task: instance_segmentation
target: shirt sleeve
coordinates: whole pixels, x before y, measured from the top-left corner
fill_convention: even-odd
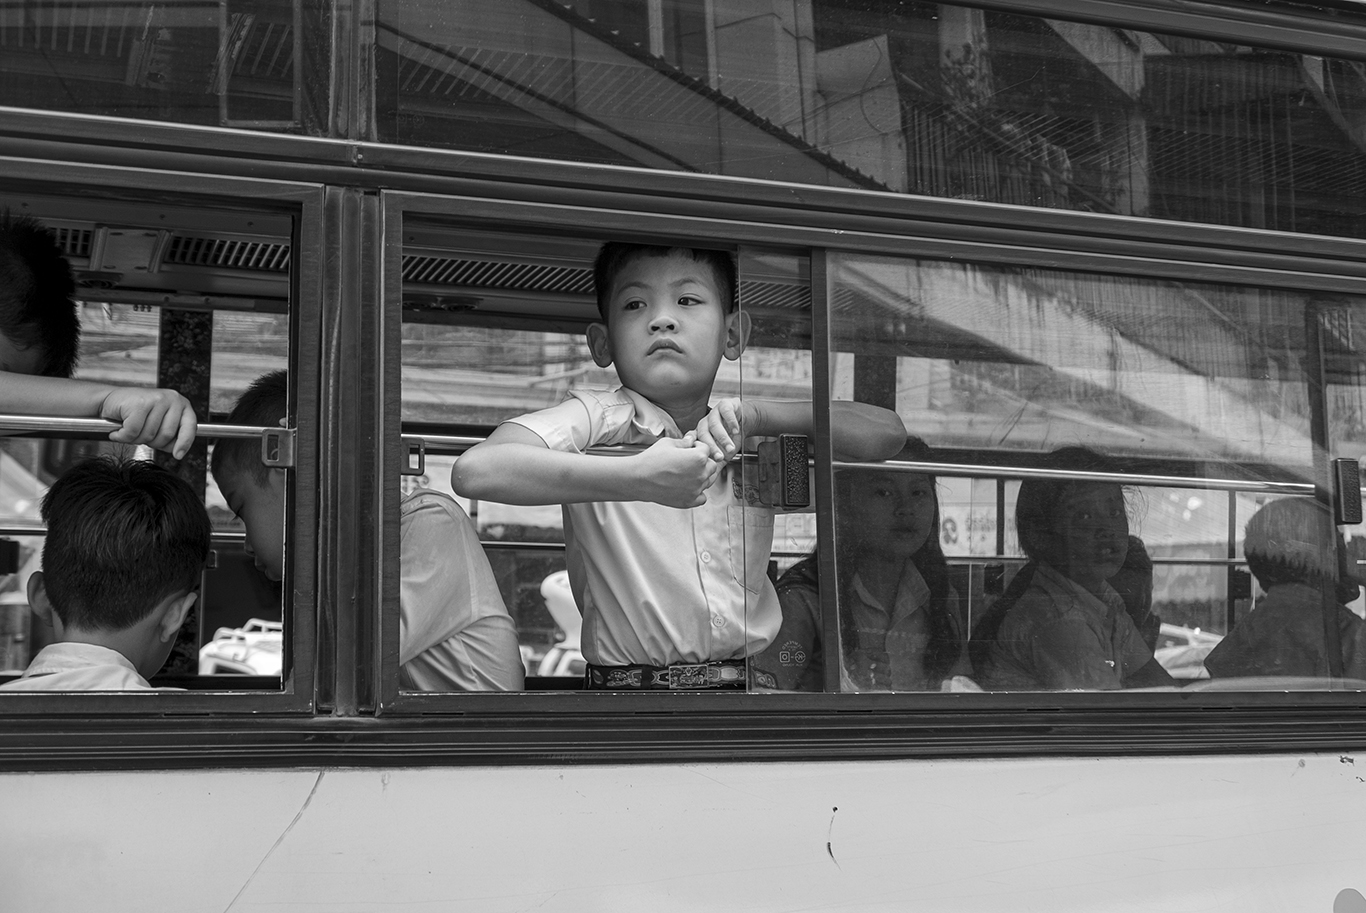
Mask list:
[[[605,411],[597,398],[583,394],[575,394],[558,405],[511,419],[508,423],[520,425],[538,435],[550,450],[569,452],[580,452],[602,441],[607,430],[604,426]]]

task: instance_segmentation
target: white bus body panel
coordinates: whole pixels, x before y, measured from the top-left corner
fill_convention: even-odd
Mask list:
[[[1315,754],[1242,757],[851,762],[407,769],[14,774],[0,776],[0,803],[6,818],[0,864],[0,906],[7,911],[167,913],[513,911],[883,911],[1071,911],[1360,913],[1358,892],[1366,892],[1366,757]]]

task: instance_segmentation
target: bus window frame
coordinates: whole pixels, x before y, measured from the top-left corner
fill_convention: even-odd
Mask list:
[[[405,218],[515,236],[516,231],[609,238],[628,237],[670,243],[702,237],[713,243],[792,249],[812,258],[813,389],[831,389],[827,254],[835,251],[1006,265],[1024,265],[1157,279],[1214,282],[1300,290],[1366,294],[1366,280],[1355,266],[1340,271],[1336,255],[1351,250],[1366,258],[1366,242],[1340,239],[1333,258],[1318,263],[1316,272],[1280,271],[1245,264],[1238,249],[1203,248],[1204,260],[1168,259],[1166,244],[1135,241],[1113,254],[1018,245],[1021,223],[1037,212],[1023,207],[991,206],[1010,217],[997,227],[981,224],[971,241],[905,231],[897,235],[822,226],[819,212],[806,225],[781,222],[776,208],[764,213],[750,203],[692,203],[680,208],[676,201],[622,192],[620,183],[596,196],[596,206],[554,187],[532,201],[520,186],[500,196],[459,196],[401,191],[382,191],[384,234],[383,311],[387,314],[385,384],[401,384],[398,352],[402,317],[402,254]],[[1179,694],[1102,692],[954,694],[924,693],[837,693],[838,670],[828,668],[826,693],[689,694],[681,706],[679,695],[655,692],[612,694],[561,691],[508,694],[400,691],[398,684],[398,539],[395,507],[379,547],[384,569],[380,603],[376,715],[389,717],[451,714],[462,719],[535,721],[535,726],[573,726],[577,717],[599,726],[626,725],[642,713],[672,714],[683,705],[701,717],[719,713],[735,725],[752,714],[762,730],[786,714],[855,715],[873,710],[918,716],[984,719],[1025,710],[1030,719],[1053,710],[1078,720],[1090,714],[1157,720],[1222,707],[1235,712],[1296,706],[1317,713],[1366,705],[1366,694],[1328,691],[1295,693],[1202,691]],[[830,399],[816,400],[817,523],[820,542],[833,543],[833,463],[829,449]],[[390,399],[383,417],[385,492],[396,503],[401,465],[401,403]],[[822,571],[834,571],[832,549],[821,545]],[[834,619],[833,593],[821,594],[827,622]],[[1264,242],[1275,233],[1237,229],[1232,237],[1251,235]],[[1126,217],[1104,217],[1104,221],[1138,222]],[[912,197],[907,209],[922,201]]]
[[[291,243],[297,254],[290,271],[290,412],[296,434],[294,470],[287,475],[286,522],[294,532],[286,558],[293,587],[287,608],[290,636],[285,648],[285,671],[277,691],[97,692],[14,692],[0,695],[0,717],[17,724],[25,717],[62,718],[93,716],[108,718],[141,715],[228,713],[312,713],[316,708],[318,653],[315,619],[318,491],[318,370],[324,335],[318,272],[303,265],[322,261],[322,192],[320,186],[214,175],[160,172],[104,165],[0,158],[4,174],[0,191],[20,196],[26,192],[62,197],[84,197],[185,209],[192,207],[240,212],[267,212],[291,217]]]
[[[0,701],[0,770],[318,765],[546,764],[1069,755],[1084,757],[1366,749],[1363,695],[1354,692],[1130,693],[692,695],[650,694],[403,695],[403,706],[335,698],[336,670],[322,663],[362,658],[358,686],[382,674],[382,590],[397,572],[396,515],[386,538],[365,530],[316,544],[318,582],[328,578],[372,649],[364,651],[355,632],[339,643],[334,621],[340,609],[319,595],[314,715],[271,712],[286,706],[273,695],[187,695],[140,716],[103,712],[123,698],[78,695],[82,712],[14,714]],[[317,197],[300,222],[317,242],[298,257],[299,297],[342,291],[342,260],[359,256],[362,236],[338,237],[349,224],[380,233],[390,272],[397,220],[362,213],[378,199],[385,214],[405,200],[437,199],[442,216],[515,231],[549,222],[559,230],[582,230],[584,213],[594,213],[603,235],[667,225],[669,237],[719,234],[740,244],[777,239],[777,246],[967,259],[1359,294],[1366,288],[1366,244],[1361,241],[766,182],[313,139],[0,108],[0,155],[50,182],[59,162],[80,162],[61,174],[137,174],[135,188],[154,197],[169,184],[183,188],[260,186],[265,199],[303,186]],[[306,443],[304,465],[317,465],[317,518],[338,516],[339,494],[397,474],[399,439],[391,435],[381,466],[354,459],[346,475],[320,453],[344,445],[373,454],[398,417],[395,390],[373,363],[347,363],[401,305],[386,283],[348,298],[370,316],[347,315],[335,296],[316,303],[319,365],[300,358],[299,408],[311,410],[319,428]],[[356,555],[377,548],[385,561],[375,589],[357,589]],[[341,398],[340,380],[372,387],[368,399]],[[363,402],[374,409],[359,422],[339,410]]]

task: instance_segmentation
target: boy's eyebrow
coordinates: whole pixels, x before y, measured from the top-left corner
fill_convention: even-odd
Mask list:
[[[670,287],[676,288],[686,285],[696,285],[708,288],[714,287],[715,283],[707,281],[704,277],[700,276],[686,276],[669,283]],[[620,294],[630,290],[648,290],[654,286],[650,283],[637,280],[615,287],[614,294]]]

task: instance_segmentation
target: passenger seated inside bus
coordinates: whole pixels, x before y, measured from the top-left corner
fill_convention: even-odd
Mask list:
[[[1150,650],[1155,650],[1162,625],[1161,618],[1153,609],[1153,562],[1142,539],[1135,535],[1129,535],[1124,562],[1119,571],[1109,578],[1109,584],[1120,596],[1130,617],[1143,640]]]
[[[1108,581],[1124,567],[1130,537],[1124,493],[1119,483],[1076,480],[1026,479],[1021,483],[1016,506],[1016,527],[1021,548],[1029,559],[1005,593],[984,616],[974,632],[972,650],[975,667],[984,689],[1005,691],[1127,688],[1175,684],[1173,679],[1158,665],[1120,596]],[[1045,468],[1089,472],[1116,472],[1115,463],[1084,447],[1068,447],[1051,453]]]
[[[27,586],[29,604],[39,620],[53,629],[53,641],[35,656],[22,676],[0,687],[12,691],[110,691],[153,690],[148,681],[165,663],[187,614],[197,599],[210,544],[211,526],[202,501],[190,485],[169,471],[149,462],[95,458],[75,465],[56,481],[42,500],[41,515],[48,527],[39,570],[30,576]]]
[[[400,502],[400,684],[403,689],[425,691],[511,691],[523,688],[524,674],[517,633],[472,523],[456,501],[439,492],[418,489]],[[246,549],[261,572],[275,582],[283,579],[284,563],[285,470],[262,464],[258,440],[230,439],[216,443],[211,458],[211,471],[228,505],[246,527]],[[235,403],[227,423],[273,427],[287,416],[287,372],[278,371],[259,376]]]
[[[1246,523],[1244,551],[1249,568],[1263,593],[1247,616],[1207,656],[1204,664],[1212,678],[1255,676],[1291,676],[1328,677],[1331,669],[1323,613],[1330,610],[1337,629],[1343,678],[1366,679],[1366,624],[1344,604],[1359,596],[1359,580],[1344,571],[1341,558],[1346,549],[1327,506],[1312,498],[1300,497],[1275,500],[1261,507]]]
[[[948,690],[955,675],[969,675],[965,624],[939,539],[939,508],[935,477],[926,474],[872,469],[839,469],[835,477],[835,510],[839,621],[843,653],[841,669],[842,691],[905,691]],[[772,686],[785,690],[823,691],[824,648],[817,556],[814,552],[786,571],[776,582],[783,623],[774,642],[751,662],[757,671],[772,677]],[[911,438],[901,456],[913,460],[930,459],[929,448],[919,438]]]
[[[80,325],[73,296],[76,289],[72,271],[54,236],[31,217],[12,217],[7,209],[0,213],[0,413],[105,419],[121,425],[109,435],[111,441],[129,444],[147,444],[182,458],[193,443],[197,426],[195,413],[187,400],[177,392],[164,389],[130,388],[70,379],[78,358]]]
[[[746,438],[812,431],[811,402],[765,402],[730,397],[711,405],[710,397],[721,359],[739,359],[749,336],[749,316],[737,308],[737,267],[732,254],[718,250],[608,243],[599,251],[594,273],[600,321],[587,328],[588,346],[600,367],[615,364],[622,386],[611,392],[576,391],[560,405],[505,422],[455,463],[451,484],[461,495],[513,504],[563,504],[568,571],[583,616],[582,641],[588,687],[618,689],[746,689],[746,657],[762,652],[775,638],[782,620],[776,593],[766,574],[773,538],[773,510],[735,493],[728,464]],[[896,454],[905,442],[905,429],[895,412],[862,404],[833,403],[832,423],[836,458],[880,461]],[[589,447],[648,444],[643,453],[623,457],[586,454]]]

